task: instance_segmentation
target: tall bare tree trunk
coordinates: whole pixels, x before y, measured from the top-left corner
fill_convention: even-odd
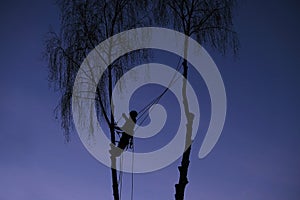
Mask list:
[[[186,88],[188,76],[188,67],[187,63],[188,45],[188,36],[186,36],[184,47],[185,47],[184,52],[184,56],[185,60],[183,62],[183,70],[184,68],[183,75],[184,77],[182,89],[183,101],[184,109],[187,121],[186,128],[185,152],[183,154],[181,164],[178,168],[180,174],[179,178],[179,182],[175,185],[175,199],[178,200],[183,200],[184,198],[185,188],[188,183],[188,169],[190,161],[189,159],[191,150],[192,138],[192,127],[194,118],[194,114],[189,111],[188,98],[187,99]]]
[[[109,99],[111,104],[110,115],[110,122],[109,126],[110,130],[111,142],[114,146],[116,144],[115,135],[115,128],[114,124],[115,120],[114,119],[113,112],[112,97],[113,86],[112,73],[112,66],[111,64],[108,68],[109,86]],[[116,157],[112,155],[111,156],[111,165],[112,181],[112,185],[114,200],[119,200],[119,196],[118,183],[116,165]],[[109,50],[109,58],[110,60],[111,47]],[[112,46],[111,44],[110,47]]]

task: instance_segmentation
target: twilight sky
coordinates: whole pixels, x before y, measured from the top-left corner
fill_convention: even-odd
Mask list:
[[[226,88],[228,100],[228,109],[226,122],[221,138],[209,156],[202,160],[198,160],[198,152],[204,135],[199,133],[193,146],[189,174],[190,181],[186,191],[186,199],[193,200],[266,200],[298,200],[300,196],[300,90],[300,48],[299,3],[295,0],[282,1],[278,0],[270,1],[249,0],[240,2],[235,17],[235,23],[241,45],[238,58],[234,59],[229,56],[224,57],[208,49],[220,70]],[[51,0],[44,1],[34,0],[25,1],[13,0],[8,2],[0,1],[0,89],[1,93],[0,108],[0,200],[30,200],[34,199],[57,200],[111,199],[111,183],[110,170],[91,156],[83,146],[75,132],[70,143],[65,143],[59,122],[55,120],[53,111],[58,101],[58,94],[48,88],[46,63],[40,58],[43,47],[43,38],[50,25],[58,26],[58,11]],[[161,170],[151,173],[135,175],[135,199],[174,199],[174,185],[178,178],[177,168],[179,161]],[[130,189],[130,175],[125,174],[123,180],[123,199],[129,199]],[[167,135],[160,138],[161,143],[153,142],[159,148],[172,137]],[[203,127],[209,117],[207,109],[204,105]],[[161,104],[168,102],[173,94],[169,94]],[[151,145],[147,145],[140,151],[151,149]],[[142,146],[142,142],[136,146],[137,150]]]

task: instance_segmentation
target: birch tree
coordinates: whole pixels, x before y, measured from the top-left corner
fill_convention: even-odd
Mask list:
[[[66,141],[70,141],[70,134],[74,129],[74,125],[72,122],[72,91],[75,78],[81,64],[89,52],[96,47],[99,43],[112,36],[120,32],[147,24],[147,16],[149,9],[147,0],[59,0],[57,3],[60,10],[60,25],[58,33],[51,29],[47,35],[45,46],[45,55],[48,61],[49,73],[49,80],[54,89],[59,92],[60,99],[56,111],[57,116],[61,122]],[[112,96],[112,91],[116,81],[123,73],[130,59],[139,59],[136,57],[132,57],[128,56],[127,59],[123,59],[115,62],[108,67],[99,83],[95,83],[97,86],[96,103],[98,118],[109,126],[111,143],[116,144],[113,110],[110,104]],[[116,158],[111,156],[111,167],[113,196],[115,200],[119,200],[118,183],[116,167]],[[109,47],[106,52],[106,56],[110,57]]]
[[[186,36],[191,37],[198,41],[201,44],[210,46],[223,54],[227,53],[228,50],[236,54],[238,49],[238,43],[237,34],[234,30],[233,23],[233,9],[235,5],[235,0],[159,0],[157,5],[158,7],[156,15],[156,21],[162,26],[174,29],[185,34]],[[188,183],[188,170],[190,162],[190,158],[192,143],[192,130],[194,115],[189,108],[188,99],[186,92],[186,86],[188,78],[188,63],[186,59],[188,55],[188,41],[186,38],[184,47],[183,75],[185,79],[182,86],[182,92],[185,115],[187,121],[186,128],[185,151],[182,156],[181,165],[178,167],[179,171],[179,180],[175,187],[175,200],[183,200],[186,186]]]

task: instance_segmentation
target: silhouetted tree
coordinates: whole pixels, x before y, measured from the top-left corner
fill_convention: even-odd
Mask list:
[[[238,49],[238,41],[236,32],[233,29],[232,15],[235,4],[235,0],[159,0],[157,5],[159,9],[157,9],[156,21],[163,26],[171,27],[195,39],[201,44],[206,44],[218,50],[223,54],[230,48],[235,55]],[[189,159],[191,150],[192,138],[192,129],[194,114],[189,110],[188,99],[186,93],[186,81],[183,81],[182,91],[185,114],[187,119],[186,130],[186,150],[182,156],[181,166],[178,167],[179,171],[179,180],[175,187],[175,200],[183,200],[184,196],[185,188],[188,183],[188,169],[190,161]],[[187,48],[188,46],[188,40],[185,41],[184,51],[183,72],[183,76],[188,80],[188,64],[186,59],[188,54]]]
[[[110,37],[122,31],[128,30],[140,26],[157,25],[169,28],[173,28],[187,35],[192,37],[202,44],[207,44],[225,54],[228,49],[232,49],[234,54],[238,51],[238,42],[236,33],[233,29],[232,18],[232,10],[234,6],[234,0],[154,0],[150,3],[146,0],[59,0],[57,3],[60,9],[60,25],[58,33],[52,30],[47,34],[45,52],[49,62],[49,80],[55,89],[59,91],[60,97],[59,103],[56,109],[57,117],[60,118],[66,140],[70,141],[70,133],[73,129],[71,104],[72,98],[72,93],[74,81],[81,64],[89,52],[101,42]],[[122,76],[125,69],[131,61],[142,59],[135,56],[125,56],[125,59],[121,59],[116,61],[108,67],[99,83],[94,83],[97,85],[96,106],[98,118],[102,120],[108,125],[110,131],[111,141],[115,145],[115,135],[114,118],[112,114],[114,108],[110,105],[113,88],[117,80]],[[193,113],[189,110],[188,101],[186,93],[186,81],[183,81],[182,92],[185,108],[185,114],[187,119],[186,140],[186,151],[183,153],[181,165],[179,168],[180,175],[178,184],[175,185],[176,190],[175,199],[180,200],[184,199],[184,192],[189,179],[187,177],[188,173],[189,161],[191,146],[187,145],[192,143],[191,138],[193,119]],[[111,165],[113,196],[115,200],[119,199],[117,174],[116,167],[116,158],[111,157]],[[184,59],[183,64],[183,76],[188,80],[188,62]],[[186,58],[188,54],[187,50],[188,42],[186,40],[185,47],[184,58]],[[104,52],[110,57],[112,48],[108,47],[108,50]]]
[[[120,32],[146,24],[147,17],[149,6],[146,0],[66,0],[59,0],[57,3],[60,9],[60,28],[58,33],[52,30],[49,31],[46,41],[45,53],[49,63],[49,80],[55,89],[59,91],[60,97],[56,112],[61,121],[61,125],[64,130],[64,134],[67,141],[70,141],[70,133],[73,129],[71,104],[72,100],[72,91],[75,78],[81,64],[89,52],[101,42],[110,37]],[[112,92],[115,83],[123,73],[123,71],[130,59],[138,59],[127,55],[127,59],[120,60],[115,62],[108,67],[99,83],[95,83],[97,86],[96,105],[99,119],[103,119],[107,124],[110,130],[111,142],[115,144],[114,118],[112,112],[111,100]],[[117,173],[116,168],[116,158],[112,156],[111,161],[112,184],[114,200],[119,200]],[[110,58],[111,48],[108,48],[108,52],[105,52]]]

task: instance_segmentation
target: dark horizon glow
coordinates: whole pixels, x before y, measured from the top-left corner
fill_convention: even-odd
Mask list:
[[[228,108],[226,123],[220,139],[213,151],[204,160],[199,160],[197,155],[203,138],[203,133],[198,135],[192,149],[189,177],[190,182],[187,187],[186,200],[210,199],[223,200],[260,200],[264,199],[279,200],[285,199],[296,200],[300,199],[300,123],[300,95],[299,91],[300,81],[299,77],[300,73],[299,40],[300,31],[299,22],[299,3],[293,0],[283,1],[263,1],[254,0],[240,3],[234,20],[241,44],[238,58],[234,59],[229,55],[225,57],[208,48],[222,75],[227,92]],[[112,199],[110,169],[95,160],[82,145],[76,132],[72,133],[70,143],[65,143],[59,123],[55,121],[53,111],[58,101],[58,95],[48,87],[46,63],[41,59],[44,36],[51,24],[55,27],[59,27],[58,10],[50,1],[31,0],[26,2],[14,0],[7,3],[1,2],[0,13],[1,32],[0,55],[1,66],[0,81],[0,89],[2,93],[0,107],[0,200],[34,199],[55,200]],[[152,173],[135,175],[135,199],[174,199],[175,190],[174,185],[178,180],[179,160],[166,168]],[[130,174],[124,174],[122,199],[129,199],[130,191]],[[209,109],[204,106],[203,121],[207,123]],[[168,141],[169,137],[164,137],[163,142]],[[205,90],[204,86],[200,85],[200,90]],[[137,148],[141,148],[142,144],[137,144]]]

